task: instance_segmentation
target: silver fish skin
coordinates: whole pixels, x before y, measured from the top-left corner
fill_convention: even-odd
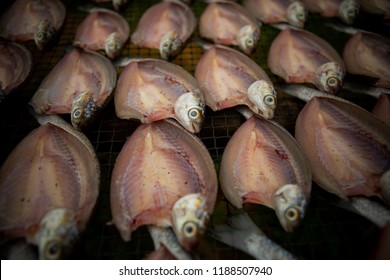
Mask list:
[[[224,46],[212,46],[203,54],[196,67],[195,72],[195,76],[202,88],[205,96],[206,104],[214,111],[237,106],[238,105],[243,105],[247,106],[255,113],[269,119],[273,118],[276,107],[277,99],[277,95],[271,80],[264,70],[250,58],[238,51]]]
[[[32,56],[30,51],[22,45],[17,43],[10,42],[4,41],[0,41],[0,102],[14,90],[18,87],[24,82],[31,72],[33,64]]]
[[[113,221],[124,241],[130,241],[132,232],[141,226],[147,225],[151,232],[156,250],[162,244],[177,258],[188,258],[188,254],[195,248],[199,239],[204,232],[208,219],[214,208],[218,187],[216,171],[210,155],[205,147],[197,137],[188,132],[174,121],[162,120],[147,124],[141,124],[127,140],[118,157],[113,170],[111,182],[110,198]]]
[[[131,36],[132,43],[141,48],[158,49],[162,59],[169,60],[175,57],[180,53],[184,46],[195,30],[196,26],[196,18],[193,12],[187,5],[179,1],[171,0],[169,1],[163,1],[156,4],[146,10],[137,24],[136,28]]]
[[[8,40],[19,42],[24,42],[34,40],[38,48],[42,50],[51,48],[65,20],[66,14],[66,8],[60,0],[16,0],[4,13],[0,19],[0,36]]]
[[[336,50],[326,41],[311,32],[300,29],[286,28],[279,33],[272,43],[269,51],[267,63],[271,71],[276,75],[281,77],[288,83],[309,83],[313,84],[320,90],[328,93],[335,94],[339,91],[343,83],[346,70],[343,60]]]
[[[159,59],[142,58],[140,59],[130,59],[120,75],[114,95],[115,107],[117,116],[122,119],[135,119],[139,120],[143,123],[149,123],[163,119],[170,118],[176,119],[184,128],[193,133],[199,132],[203,123],[205,107],[204,94],[197,80],[188,72],[183,68],[175,64]]]
[[[29,103],[38,114],[71,114],[71,120],[74,127],[78,129],[83,129],[93,121],[100,109],[104,107],[112,98],[117,79],[117,72],[110,60],[106,57],[95,52],[75,48],[66,54],[55,66],[43,80]]]
[[[114,58],[119,55],[126,44],[130,36],[130,28],[128,23],[122,15],[112,10],[100,8],[96,8],[91,10],[89,14],[80,24],[77,28],[74,39],[74,45],[93,51],[104,50],[106,55],[110,58]]]
[[[255,17],[241,5],[232,1],[214,0],[216,1],[209,1],[209,3],[201,15],[199,21],[199,32],[201,37],[210,40],[216,44],[237,46],[241,51],[248,55],[254,52],[260,39],[261,31],[260,26]]]
[[[35,129],[22,140],[14,149],[0,168],[0,221],[1,243],[23,238],[30,244],[37,246],[40,259],[56,259],[69,257],[79,236],[85,229],[96,203],[99,191],[100,181],[100,166],[93,148],[86,136],[72,127],[58,116],[38,116],[41,126]]]

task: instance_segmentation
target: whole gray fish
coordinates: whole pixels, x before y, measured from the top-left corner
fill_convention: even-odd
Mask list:
[[[160,246],[165,246],[175,258],[182,259],[191,258],[191,252],[196,246],[204,231],[215,204],[218,186],[215,168],[211,157],[203,143],[194,135],[188,132],[174,121],[162,120],[147,124],[141,124],[128,139],[121,151],[117,159],[112,173],[110,195],[113,221],[124,241],[129,241],[133,231],[144,225],[148,226],[157,251]]]
[[[1,243],[24,238],[26,242],[38,247],[39,259],[52,259],[67,258],[80,235],[85,229],[96,203],[99,191],[100,179],[100,169],[98,160],[91,144],[84,134],[76,130],[58,116],[39,116],[38,120],[42,125],[35,129],[22,140],[14,149],[0,168],[0,221]]]
[[[0,102],[7,96],[15,89],[21,85],[26,79],[29,75],[31,71],[33,63],[32,56],[29,50],[22,45],[16,43],[4,41],[0,41]]]
[[[49,73],[41,83],[34,95],[28,103],[33,106],[36,113],[41,114],[71,114],[71,120],[74,127],[78,129],[82,129],[92,122],[101,108],[105,106],[111,99],[116,84],[117,76],[117,72],[109,59],[95,52],[75,48],[64,56]]]
[[[64,23],[66,14],[66,8],[60,0],[16,0],[4,13],[0,19],[0,36],[8,40],[19,42],[24,42],[34,40],[38,48],[42,50],[53,46],[53,42],[57,39],[59,31]]]

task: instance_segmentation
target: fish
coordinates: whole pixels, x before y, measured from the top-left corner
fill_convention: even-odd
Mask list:
[[[203,89],[206,104],[214,111],[241,105],[245,105],[251,109],[254,113],[261,115],[265,118],[269,119],[273,118],[277,100],[277,94],[273,87],[273,83],[267,74],[258,64],[241,52],[229,47],[215,45],[210,47],[201,57],[195,69],[195,77]]]
[[[31,52],[27,48],[20,44],[12,42],[0,40],[0,102],[6,98],[11,92],[19,87],[27,78],[30,74],[32,69],[33,63]]]
[[[264,205],[270,208],[274,209],[282,227],[288,232],[292,232],[301,222],[305,215],[306,209],[310,199],[311,187],[311,170],[303,151],[290,133],[277,123],[260,117],[252,116],[242,124],[230,139],[223,152],[219,175],[221,189],[230,203],[240,210],[246,202]]]
[[[195,78],[181,66],[172,63],[161,59],[143,58],[128,59],[127,65],[120,74],[114,95],[114,99],[116,115],[122,119],[135,119],[139,120],[143,123],[149,123],[167,118],[171,118],[175,119],[186,129],[192,133],[198,133],[201,129],[205,116],[205,104],[203,91]]]
[[[130,29],[129,24],[125,18],[117,12],[108,9],[96,8],[91,10],[88,16],[81,22],[77,28],[74,39],[74,45],[93,51],[104,50],[105,54],[110,58],[114,58],[120,54],[127,42],[130,36]]]
[[[64,23],[66,15],[66,9],[63,3],[59,0],[16,0],[4,13],[0,19],[0,36],[7,40],[23,43],[29,41],[34,40],[37,47],[41,50],[46,50],[52,48],[56,40],[58,39],[61,28]]]
[[[367,77],[374,80],[373,84],[378,87],[390,88],[390,55],[389,57],[390,49],[390,39],[374,33],[368,32],[358,31],[349,38],[344,47],[342,56],[344,61],[347,72],[351,74]]]
[[[162,59],[167,60],[173,59],[175,57],[180,53],[195,30],[197,22],[195,15],[189,7],[182,2],[173,0],[159,2],[146,10],[137,24],[136,28],[131,37],[131,42],[135,45],[141,48],[158,49]]]
[[[40,126],[31,131],[12,151],[0,168],[0,239],[2,244],[23,238],[27,243],[36,247],[39,259],[60,259],[70,257],[76,243],[85,229],[90,218],[97,201],[100,185],[100,167],[93,147],[86,136],[72,127],[59,116],[37,116]]]
[[[199,33],[201,37],[209,40],[217,44],[229,46],[236,46],[243,52],[248,55],[254,52],[260,39],[261,30],[260,25],[254,16],[241,5],[231,1],[215,0],[211,0],[202,13],[199,20]]]
[[[360,0],[361,4],[361,10],[368,13],[384,16],[384,19],[389,19],[390,17],[390,2],[387,0]]]
[[[368,198],[373,197],[379,197],[387,204],[390,200],[390,126],[373,114],[349,101],[308,88],[290,85],[279,88],[287,93],[301,98],[307,102],[298,115],[295,128],[295,138],[305,153],[310,163],[313,179],[320,187],[346,201],[350,201],[354,198],[354,204],[359,203],[358,197]],[[390,211],[386,210],[385,218],[390,222]]]
[[[70,114],[72,125],[78,129],[83,129],[89,125],[96,117],[100,109],[104,107],[110,100],[113,94],[117,79],[117,72],[110,60],[106,57],[95,52],[74,48],[63,56],[63,57],[42,81],[29,103],[38,114]]]
[[[213,160],[206,148],[199,138],[186,130],[173,120],[162,120],[151,123],[139,125],[127,140],[116,160],[111,177],[110,200],[112,215],[112,222],[116,227],[124,241],[129,241],[133,231],[142,226],[147,226],[154,242],[156,250],[161,246],[165,246],[174,257],[180,259],[191,259],[191,251],[195,249],[206,228],[207,223],[215,205],[218,188],[217,176]]]
[[[318,13],[324,17],[337,17],[345,23],[349,25],[353,24],[355,18],[359,15],[360,11],[360,0],[319,0],[315,1],[309,0],[299,0],[305,5],[309,12]]]
[[[326,41],[313,33],[300,29],[286,28],[277,35],[271,44],[268,55],[268,66],[272,73],[282,78],[288,83],[307,83],[314,84],[320,90],[332,94],[336,94],[342,86],[346,70],[343,60],[336,50]]]
[[[128,3],[128,0],[92,0],[93,2],[98,3],[105,3],[112,2],[112,4],[115,10],[118,11],[124,10]]]
[[[243,5],[256,16],[257,19],[264,23],[270,24],[281,23],[288,23],[299,28],[303,28],[307,19],[308,15],[307,9],[303,3],[299,1],[295,0],[244,0]]]

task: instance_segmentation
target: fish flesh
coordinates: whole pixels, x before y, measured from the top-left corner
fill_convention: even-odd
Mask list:
[[[239,49],[248,55],[254,52],[260,39],[260,25],[254,16],[242,6],[232,1],[212,0],[207,6],[202,13],[199,20],[199,32],[201,37],[210,40],[216,44],[238,46]]]
[[[74,127],[78,129],[82,129],[92,122],[101,108],[105,106],[111,98],[116,84],[117,76],[117,72],[109,59],[95,52],[75,48],[66,54],[55,66],[43,80],[29,103],[38,114],[71,114],[71,121]]]
[[[112,2],[112,4],[115,10],[118,11],[122,10],[127,6],[128,2],[128,0],[92,0],[93,2],[98,3],[103,3]]]
[[[158,49],[162,59],[168,60],[173,58],[179,54],[188,40],[195,30],[197,21],[195,16],[191,9],[185,4],[179,1],[170,0],[159,2],[146,10],[139,21],[135,30],[131,37],[132,43],[141,48]]]
[[[148,123],[167,118],[174,118],[184,127],[190,132],[195,133],[200,131],[204,118],[204,113],[205,109],[203,92],[197,80],[181,66],[171,63],[161,59],[139,58],[141,59],[130,59],[127,65],[120,74],[114,96],[116,115],[122,119],[137,119],[144,123]]]
[[[375,85],[379,87],[390,88],[390,39],[380,35],[372,33],[359,31],[352,35],[345,45],[343,52],[343,58],[347,72],[351,74],[365,76],[375,80]]]
[[[338,53],[327,41],[308,31],[289,28],[280,31],[280,32],[271,44],[268,57],[268,65],[270,70],[276,75],[282,78],[288,83],[307,83],[314,84],[320,90],[332,94],[336,94],[342,86],[345,74],[345,66],[341,57]]]
[[[4,13],[0,19],[0,36],[8,40],[19,42],[24,42],[34,40],[37,47],[42,50],[51,48],[58,37],[60,30],[64,23],[66,15],[66,8],[60,0],[16,0]]]
[[[386,0],[360,0],[361,4],[361,10],[366,12],[368,13],[380,15],[384,16],[385,20],[390,18],[390,1]]]
[[[32,69],[33,63],[32,56],[29,50],[20,44],[6,41],[0,41],[0,102],[7,96],[15,89],[21,85],[26,79],[29,75]]]
[[[56,259],[69,257],[72,249],[80,235],[84,231],[95,206],[99,192],[100,178],[100,167],[94,150],[91,144],[84,134],[76,130],[58,116],[53,115],[49,116],[39,116],[38,120],[41,125],[28,134],[13,150],[1,167],[0,172],[0,221],[1,243],[23,238],[29,243],[38,247],[39,259]]]
[[[309,164],[303,152],[289,132],[276,123],[253,115],[245,123],[241,125],[231,138],[225,148],[221,162],[219,177],[222,190],[228,200],[238,209],[242,208],[244,203],[254,203],[264,205],[275,210],[277,216],[282,226],[286,231],[291,232],[299,225],[303,218],[310,198],[311,188],[311,173]]]
[[[195,76],[202,88],[205,96],[206,104],[214,111],[232,107],[239,105],[246,105],[255,113],[263,116],[268,119],[273,118],[276,107],[276,91],[274,90],[272,82],[266,73],[259,65],[246,55],[234,49],[216,45],[211,47],[203,54],[198,63],[195,70]]]
[[[353,24],[354,20],[358,15],[360,11],[360,0],[319,0],[315,1],[311,0],[301,0],[306,7],[309,12],[318,13],[324,17],[337,17],[345,23],[349,25]]]
[[[288,23],[299,28],[303,28],[307,19],[308,14],[305,6],[302,2],[295,0],[244,0],[243,5],[257,17],[261,22],[269,24],[282,23]]]
[[[130,241],[132,232],[141,226],[147,225],[157,249],[161,246],[165,246],[177,259],[188,258],[188,254],[194,249],[205,230],[206,225],[215,205],[218,186],[216,171],[211,156],[199,138],[187,131],[172,120],[162,120],[148,124],[141,124],[127,140],[117,159],[112,173],[110,195],[113,221],[121,236],[124,241]],[[173,230],[174,235],[166,236]]]
[[[106,55],[110,58],[115,58],[122,50],[126,44],[130,36],[130,28],[126,19],[118,13],[111,10],[100,8],[92,9],[90,13],[77,28],[74,40],[74,45],[93,51],[104,50]]]

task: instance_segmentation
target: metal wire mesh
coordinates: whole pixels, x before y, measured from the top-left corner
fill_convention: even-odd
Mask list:
[[[257,205],[247,205],[246,209],[254,221],[269,237],[300,258],[305,259],[362,259],[369,258],[370,251],[378,236],[378,229],[365,219],[333,205],[328,200],[329,195],[314,184],[311,201],[305,218],[301,226],[293,233],[286,233],[281,227],[273,210]],[[115,227],[107,224],[111,218],[109,195],[111,173],[117,157],[127,137],[137,128],[138,122],[121,120],[116,117],[112,101],[103,111],[99,119],[85,131],[96,150],[102,171],[101,191],[96,209],[87,229],[83,235],[74,255],[75,259],[140,259],[153,250],[153,244],[146,229],[141,227],[134,233],[130,242],[122,241]],[[28,112],[26,105],[42,80],[66,52],[67,46],[71,45],[76,28],[87,14],[76,9],[80,1],[64,1],[68,8],[66,22],[57,46],[51,51],[39,51],[31,41],[26,46],[32,51],[34,62],[33,73],[26,85],[0,106],[0,139],[1,143],[0,162],[1,164],[11,151],[32,129],[39,125]],[[207,109],[205,122],[199,136],[208,149],[218,169],[223,150],[232,135],[244,120],[235,110],[227,110],[216,112]],[[223,244],[206,235],[198,248],[200,257],[206,259],[246,259],[251,258],[241,252]],[[275,119],[293,133],[296,115],[304,104],[300,101],[278,93],[278,106]],[[252,57],[270,76],[273,80],[278,81],[267,68],[266,61],[269,46],[278,31],[271,27],[264,25],[262,29],[262,35],[259,47]],[[173,62],[180,65],[192,74],[203,51],[192,40]],[[122,14],[129,21],[131,30],[134,30],[139,18],[146,9],[159,1],[146,0],[142,1],[129,1],[129,5]],[[228,203],[220,192],[218,201],[209,226],[222,222],[229,213]],[[138,48],[129,42],[122,53],[132,57],[159,57],[158,51]],[[314,15],[307,25],[309,30],[318,30],[330,37],[319,25],[322,20]],[[192,8],[198,18],[206,4],[201,1],[193,1]],[[339,51],[345,40],[345,36],[333,37]],[[111,8],[111,2],[100,6]]]

